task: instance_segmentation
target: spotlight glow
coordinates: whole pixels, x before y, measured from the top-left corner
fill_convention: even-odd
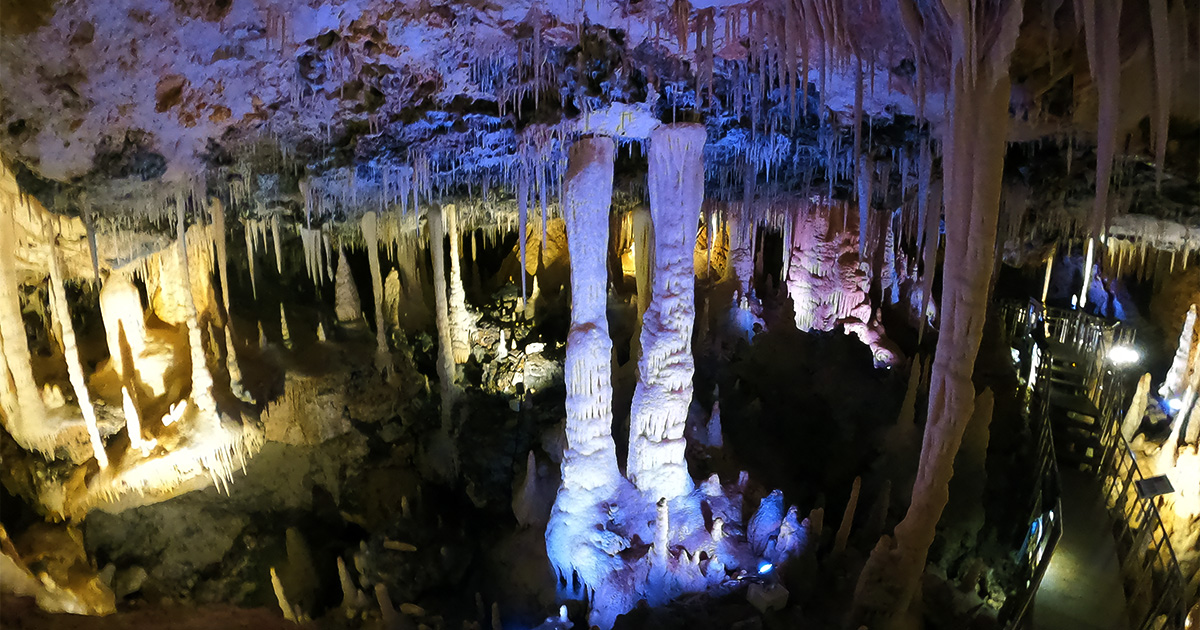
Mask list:
[[[1183,404],[1182,400],[1179,398],[1170,398],[1165,401],[1167,407],[1172,414],[1177,413],[1182,410]]]
[[[769,562],[764,561],[759,564],[758,570],[759,575],[765,575],[770,573],[774,569],[774,565]]]
[[[1134,364],[1140,361],[1141,357],[1140,353],[1136,348],[1126,345],[1118,345],[1111,348],[1107,354],[1108,361],[1114,365],[1119,366],[1126,366]]]

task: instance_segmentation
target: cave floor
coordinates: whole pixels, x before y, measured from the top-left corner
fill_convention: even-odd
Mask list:
[[[1063,534],[1038,591],[1034,604],[1032,626],[1034,630],[1128,630],[1129,625],[1116,550],[1097,482],[1088,473],[1071,469],[1061,471],[1062,485]]]

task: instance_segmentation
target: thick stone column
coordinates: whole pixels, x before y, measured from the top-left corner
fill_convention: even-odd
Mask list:
[[[581,138],[571,149],[566,184],[564,213],[571,264],[571,321],[565,362],[567,451],[563,456],[563,486],[615,486],[619,477],[612,434],[612,345],[607,322],[607,294],[608,278],[606,262],[615,145],[610,137]]]
[[[884,630],[898,626],[917,591],[937,525],[947,503],[954,462],[976,402],[972,374],[981,341],[988,300],[989,280],[993,270],[1003,167],[1009,121],[1010,79],[1007,69],[1021,20],[1022,2],[1009,2],[995,23],[975,20],[965,2],[946,3],[949,14],[948,37],[952,43],[950,112],[945,139],[946,242],[940,330],[932,371],[927,419],[918,472],[909,509],[896,528],[894,544],[886,537],[880,540],[861,573],[855,594],[854,623]],[[977,49],[966,44],[989,32],[994,34],[989,47]]]
[[[694,360],[692,354],[692,335],[695,317],[694,278],[693,260],[700,208],[704,194],[703,148],[706,140],[706,130],[701,124],[673,124],[660,127],[650,135],[648,181],[655,247],[651,299],[643,320],[638,381],[632,404],[629,453],[627,474],[639,489],[657,498],[671,499],[691,491],[693,486],[684,457],[686,443],[683,434],[693,390]]]
[[[607,271],[606,260],[615,147],[611,138],[587,137],[574,144],[570,151],[563,206],[571,264],[571,320],[565,364],[567,446],[562,459],[562,479],[546,530],[547,554],[558,578],[566,585],[572,598],[591,590],[603,589],[604,582],[624,565],[617,552],[628,544],[616,534],[601,528],[608,519],[608,506],[625,483],[619,472],[612,433],[612,345],[607,326]]]

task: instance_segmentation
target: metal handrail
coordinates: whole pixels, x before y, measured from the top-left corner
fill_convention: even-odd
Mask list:
[[[1017,557],[1025,583],[1016,597],[1009,600],[1016,602],[1005,606],[1013,612],[1004,627],[1016,629],[1022,625],[1062,536],[1061,486],[1048,414],[1049,362],[1038,359],[1046,354],[1036,341],[1040,336],[1032,333],[1040,324],[1042,316],[1040,304],[1032,303],[1026,305],[1004,304],[1000,310],[1001,323],[1011,348],[1017,351],[1016,367],[1023,391],[1022,414],[1035,438],[1038,478],[1028,503],[1029,515],[1025,539]]]
[[[1136,630],[1183,628],[1186,613],[1183,576],[1168,535],[1153,499],[1139,496],[1136,484],[1144,478],[1136,459],[1116,422],[1111,422],[1104,438],[1104,451],[1098,471],[1107,507],[1116,527],[1116,541],[1123,546],[1122,571],[1138,586],[1134,594],[1139,595],[1147,584],[1152,588],[1151,605],[1140,611],[1131,610]],[[1139,604],[1136,597],[1129,602],[1131,606]]]
[[[1182,572],[1154,501],[1137,495],[1136,485],[1143,477],[1132,451],[1120,431],[1120,421],[1132,395],[1131,380],[1128,375],[1106,366],[1104,357],[1113,345],[1133,342],[1135,331],[1120,324],[1081,312],[1055,308],[1045,309],[1033,301],[1026,305],[1004,304],[1000,309],[1006,331],[1013,343],[1024,334],[1034,346],[1045,337],[1070,346],[1078,356],[1090,358],[1082,386],[1100,414],[1096,419],[1101,448],[1094,471],[1100,482],[1120,552],[1119,557],[1122,573],[1134,587],[1129,594],[1130,619],[1137,630],[1182,630],[1186,613]],[[1044,403],[1037,414],[1048,428],[1048,408]],[[1007,627],[1016,627],[1029,604],[1025,601],[1018,616]],[[1141,596],[1148,587],[1150,591],[1149,606],[1143,606]],[[1039,378],[1042,388],[1048,385],[1048,378]]]

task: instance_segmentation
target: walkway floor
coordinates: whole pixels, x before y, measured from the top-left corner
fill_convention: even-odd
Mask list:
[[[1097,482],[1087,473],[1065,468],[1061,473],[1063,534],[1035,598],[1032,620],[1033,630],[1128,630],[1129,626],[1115,545],[1105,510],[1100,501],[1100,492]]]

